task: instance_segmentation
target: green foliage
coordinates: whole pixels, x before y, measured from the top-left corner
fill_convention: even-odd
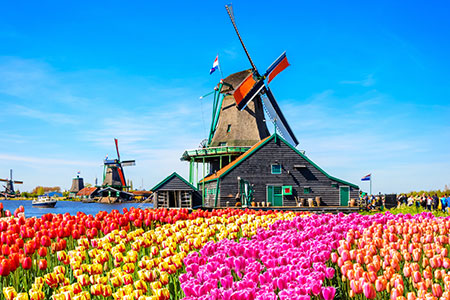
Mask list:
[[[32,195],[28,192],[22,192],[21,195],[21,197],[26,198],[30,198],[31,196]]]
[[[39,196],[44,194],[45,192],[44,188],[42,187],[38,187],[36,191],[36,194],[39,195]]]
[[[409,214],[413,215],[418,214],[425,212],[429,212],[431,211],[425,209],[421,207],[417,208],[415,205],[411,206],[402,205],[399,207],[388,210],[386,210],[393,214]],[[431,213],[435,216],[438,217],[446,217],[450,214],[441,210],[432,210]],[[384,213],[387,211],[381,212],[377,211],[373,211],[365,212],[367,211],[363,211],[359,213],[365,215],[372,215],[378,213]]]
[[[434,190],[426,191],[422,190],[418,191],[411,191],[407,193],[401,193],[407,195],[408,197],[412,195],[414,197],[418,196],[422,196],[423,194],[432,196],[432,195],[436,194],[439,197],[441,197],[445,195],[445,194],[450,195],[450,190],[448,190],[447,188],[443,190]]]

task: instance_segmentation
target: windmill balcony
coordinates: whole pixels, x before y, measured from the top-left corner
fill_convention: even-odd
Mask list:
[[[194,158],[194,161],[198,162],[202,161],[203,157],[210,157],[228,155],[239,155],[247,151],[252,146],[222,146],[220,147],[214,147],[202,148],[191,150],[186,150],[182,155],[180,160],[185,161],[190,161]]]

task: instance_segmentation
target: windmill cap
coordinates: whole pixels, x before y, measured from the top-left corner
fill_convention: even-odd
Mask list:
[[[224,85],[222,86],[221,93],[228,93],[232,92],[235,88],[239,86],[240,83],[247,78],[248,75],[252,73],[252,69],[247,69],[249,70],[246,70],[231,74],[224,79],[223,80]]]

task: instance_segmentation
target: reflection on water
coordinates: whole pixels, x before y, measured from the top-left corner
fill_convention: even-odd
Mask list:
[[[33,208],[31,200],[0,200],[5,210],[10,210],[12,214],[20,205],[24,206],[26,217],[40,217],[45,214],[49,213],[60,214],[68,213],[72,215],[76,215],[76,213],[80,211],[89,214],[94,215],[101,211],[110,212],[115,209],[122,213],[123,208],[125,207],[129,209],[132,207],[145,209],[154,207],[152,203],[121,203],[113,204],[91,203],[86,203],[70,201],[58,201],[54,208],[34,207]]]

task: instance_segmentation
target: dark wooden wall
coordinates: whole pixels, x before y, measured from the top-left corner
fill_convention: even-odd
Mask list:
[[[224,207],[228,201],[230,206],[234,206],[236,202],[235,197],[239,190],[238,181],[238,176],[254,185],[254,189],[255,201],[259,202],[266,201],[267,185],[287,185],[293,187],[293,196],[284,196],[284,206],[296,206],[295,196],[306,199],[310,198],[321,197],[322,205],[331,206],[340,206],[339,191],[339,186],[346,186],[345,184],[331,180],[287,145],[278,139],[275,144],[275,139],[272,139],[220,179],[220,206]],[[282,174],[271,174],[271,164],[280,163],[282,168]],[[359,198],[359,189],[350,187],[350,198]],[[205,206],[214,205],[214,195],[207,195],[210,201],[205,201]],[[208,188],[216,188],[216,181],[206,184]],[[310,187],[312,191],[308,194],[304,194],[304,187]],[[294,168],[294,165],[305,165],[307,168]]]
[[[178,191],[180,190],[185,191],[189,190],[194,191],[191,187],[181,180],[176,176],[173,176],[172,178],[159,187],[158,187],[156,191],[164,190],[167,191]]]

